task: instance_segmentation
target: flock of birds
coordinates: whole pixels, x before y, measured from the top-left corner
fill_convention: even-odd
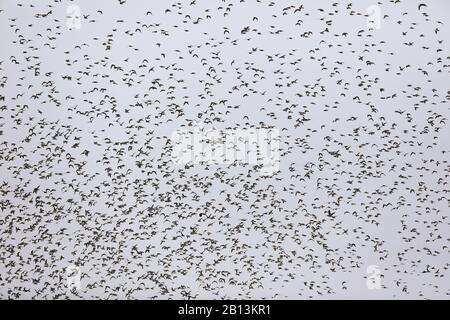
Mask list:
[[[385,298],[448,298],[450,294],[449,267],[450,152],[448,118],[450,111],[450,60],[448,2],[443,0],[425,4],[413,0],[369,1],[216,0],[142,1],[4,1],[0,2],[0,25],[3,45],[0,56],[0,299],[208,299]],[[189,163],[180,165],[171,161],[174,145],[170,138],[175,129],[190,130],[199,122],[206,128],[222,130],[274,128],[280,130],[280,168],[270,176],[261,176],[259,164],[235,162],[223,164]],[[367,266],[379,266],[381,289],[369,290]],[[68,288],[67,267],[79,269],[80,285]],[[369,19],[378,20],[379,27],[370,27]],[[375,15],[366,11],[373,4]]]

